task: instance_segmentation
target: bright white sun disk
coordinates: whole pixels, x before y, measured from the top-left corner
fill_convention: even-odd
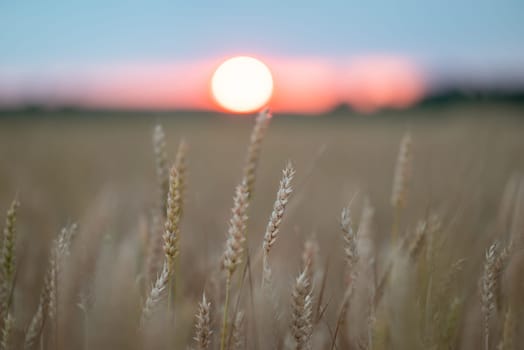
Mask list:
[[[213,76],[211,82],[211,87],[212,93],[216,101],[224,108],[234,112],[245,113],[254,111],[263,107],[269,100],[273,91],[273,81],[271,73],[267,66],[260,61],[254,58],[246,56],[238,56],[227,60],[218,67]]]

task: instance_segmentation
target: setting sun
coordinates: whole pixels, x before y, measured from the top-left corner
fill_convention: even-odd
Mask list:
[[[244,56],[239,56],[228,59],[219,66],[214,73],[211,82],[211,90],[214,98],[218,104],[229,111],[241,113],[251,112],[261,108],[269,101],[273,91],[273,82],[272,75],[268,67],[263,63],[255,58]]]

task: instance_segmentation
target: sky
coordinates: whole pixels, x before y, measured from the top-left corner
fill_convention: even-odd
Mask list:
[[[211,108],[214,104],[202,90],[214,68],[225,58],[239,54],[255,56],[267,63],[272,71],[286,72],[299,65],[303,67],[287,75],[275,76],[275,100],[286,109],[281,96],[291,98],[301,95],[281,86],[282,94],[276,95],[279,80],[298,87],[302,83],[321,85],[333,92],[329,104],[356,99],[345,92],[356,84],[352,76],[360,76],[360,82],[367,81],[366,71],[382,70],[386,76],[401,76],[394,66],[400,65],[407,74],[398,81],[420,79],[427,89],[439,84],[456,83],[496,84],[512,80],[524,84],[524,0],[474,1],[399,0],[395,1],[275,1],[174,1],[120,1],[29,0],[25,1],[0,1],[0,104],[32,98],[75,103],[121,107],[140,96],[140,80],[157,85],[143,102],[143,107]],[[302,92],[302,101],[316,90]],[[200,92],[180,92],[184,87]],[[349,77],[343,81],[336,76]]]

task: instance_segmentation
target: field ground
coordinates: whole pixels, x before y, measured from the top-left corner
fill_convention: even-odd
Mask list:
[[[264,140],[248,227],[250,250],[260,246],[283,168],[290,159],[297,170],[294,193],[272,256],[281,290],[286,293],[300,268],[303,241],[315,236],[320,246],[320,266],[344,264],[339,225],[340,210],[353,198],[356,225],[360,214],[363,198],[367,196],[376,210],[372,233],[379,250],[387,246],[393,219],[390,196],[399,143],[408,128],[413,136],[413,176],[409,186],[407,206],[401,217],[400,230],[404,235],[413,231],[418,220],[426,219],[430,212],[439,214],[453,243],[440,253],[442,259],[451,262],[462,257],[468,259],[464,271],[467,281],[456,287],[462,296],[476,298],[475,286],[481,273],[485,250],[496,235],[506,234],[508,226],[502,218],[503,196],[508,181],[524,174],[524,110],[519,107],[494,105],[456,106],[394,113],[403,115],[397,119],[384,115],[350,118],[274,117]],[[107,118],[0,118],[0,212],[4,214],[14,195],[20,199],[19,238],[17,245],[18,276],[15,306],[19,308],[18,331],[22,333],[35,309],[50,241],[63,225],[75,221],[87,232],[99,231],[112,244],[125,246],[130,236],[139,241],[140,229],[148,219],[157,194],[151,136],[154,125],[159,122],[164,126],[170,159],[174,159],[178,142],[183,138],[189,143],[187,190],[182,226],[180,264],[182,271],[191,271],[192,277],[184,282],[185,293],[191,301],[190,315],[207,281],[205,271],[218,260],[223,248],[234,188],[240,179],[253,119],[239,117],[179,118],[146,114],[142,116]],[[116,336],[101,333],[94,336],[94,343],[132,346]],[[340,283],[335,276],[340,268],[330,267],[327,294],[336,296]],[[115,267],[125,253],[115,248],[113,258]],[[328,312],[331,321],[336,311],[335,302]],[[476,340],[471,340],[463,347],[474,349]],[[480,334],[480,329],[463,329],[472,334]],[[190,337],[190,323],[183,332]],[[408,342],[405,348],[417,348]]]

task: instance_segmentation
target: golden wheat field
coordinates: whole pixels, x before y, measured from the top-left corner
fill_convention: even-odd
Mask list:
[[[82,115],[0,119],[0,215],[4,229],[1,242],[0,349],[445,349],[523,349],[524,337],[524,114],[520,107],[485,104],[431,108],[366,116],[290,117],[206,117],[182,118],[165,114],[105,117]]]

